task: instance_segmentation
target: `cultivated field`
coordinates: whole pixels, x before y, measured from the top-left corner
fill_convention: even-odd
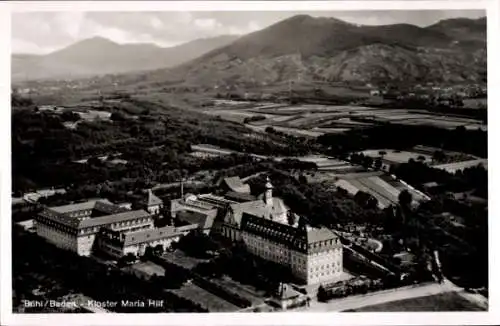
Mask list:
[[[370,149],[372,150],[367,150],[360,152],[367,156],[374,158],[378,157],[382,157],[386,161],[394,163],[407,163],[409,159],[418,160],[419,156],[425,158],[424,162],[430,162],[433,158],[429,155],[415,152],[403,151],[399,151],[391,149]],[[381,155],[380,152],[384,152],[386,154]]]
[[[257,131],[263,131],[268,127],[272,127],[276,130],[292,135],[310,137],[315,137],[327,133],[339,133],[354,129],[365,128],[372,125],[383,123],[389,123],[407,125],[429,125],[449,129],[453,129],[460,125],[470,129],[486,129],[486,125],[477,120],[432,113],[425,110],[390,109],[343,105],[334,106],[330,105],[295,105],[264,103],[242,102],[217,100],[212,107],[204,108],[203,112],[207,114],[217,116],[222,119],[234,122],[243,123],[245,118],[260,116],[260,120],[250,122],[246,125]]]
[[[443,164],[432,166],[435,168],[445,170],[448,172],[453,173],[463,169],[480,165],[482,165],[486,170],[488,166],[487,163],[487,159],[478,159],[476,160],[472,160]]]
[[[239,310],[240,308],[225,300],[192,283],[188,282],[179,289],[169,290],[172,292],[182,297],[193,301],[208,309],[211,312],[230,312]]]
[[[403,182],[381,173],[378,175],[374,175],[362,173],[343,176],[338,176],[340,179],[335,182],[335,186],[343,188],[353,195],[355,195],[359,190],[370,194],[377,199],[380,208],[384,208],[397,203],[400,192],[405,189],[411,193],[415,202],[423,201],[427,199],[426,196]]]

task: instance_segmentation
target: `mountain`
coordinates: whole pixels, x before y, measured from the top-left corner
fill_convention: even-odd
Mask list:
[[[443,20],[437,23],[427,27],[427,29],[443,33],[457,40],[467,41],[468,40],[475,40],[483,42],[486,42],[486,16],[478,19],[471,19],[459,18]]]
[[[152,44],[119,44],[101,37],[96,37],[78,42],[60,50],[44,55],[34,55],[12,54],[12,79],[16,81],[30,79],[83,77],[95,75],[124,73],[133,71],[150,70],[175,66],[193,59],[214,49],[228,44],[237,39],[239,36],[224,35],[218,37],[195,40],[178,46],[167,48],[162,48]]]
[[[267,85],[271,83],[281,83],[299,79],[303,81],[330,81],[370,83],[381,83],[385,81],[402,82],[483,82],[486,72],[486,19],[473,20],[469,19],[445,20],[428,27],[420,27],[407,24],[400,24],[380,26],[367,26],[352,24],[333,18],[315,18],[305,15],[299,15],[284,20],[264,29],[244,36],[225,46],[215,49],[200,57],[172,69],[155,71],[142,76],[141,80],[170,83],[181,82],[185,84],[209,86],[222,85]]]

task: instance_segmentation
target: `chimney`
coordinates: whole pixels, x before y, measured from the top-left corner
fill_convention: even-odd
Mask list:
[[[181,177],[180,186],[181,194],[181,198],[184,198],[184,187],[183,180]]]

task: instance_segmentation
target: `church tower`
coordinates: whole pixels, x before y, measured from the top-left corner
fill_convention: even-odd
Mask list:
[[[266,206],[272,206],[273,204],[273,197],[272,192],[273,186],[270,181],[269,177],[267,177],[266,182],[265,188],[266,188],[264,201],[265,199]]]

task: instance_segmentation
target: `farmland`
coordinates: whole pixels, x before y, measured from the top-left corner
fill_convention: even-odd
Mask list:
[[[454,173],[459,170],[462,170],[466,168],[473,167],[478,165],[482,165],[486,170],[487,168],[487,160],[485,159],[478,159],[474,160],[470,160],[458,162],[449,163],[445,164],[435,165],[434,168],[446,170],[447,172]]]
[[[365,128],[370,126],[390,123],[402,125],[421,125],[434,126],[446,129],[453,129],[459,126],[463,126],[467,129],[479,129],[486,130],[486,125],[478,120],[463,117],[431,112],[423,109],[393,109],[346,105],[327,105],[305,104],[297,105],[228,101],[213,101],[213,106],[203,108],[204,113],[229,121],[243,123],[249,118],[260,117],[254,121],[246,122],[247,126],[257,131],[263,131],[270,126],[278,131],[295,136],[314,137],[327,133],[341,133],[353,129]]]
[[[342,176],[338,176],[339,179],[333,184],[336,186],[346,190],[354,196],[359,190],[370,194],[377,199],[379,208],[384,208],[397,203],[400,192],[405,189],[409,191],[416,202],[420,202],[428,199],[426,196],[405,183],[390,176],[380,173],[379,175],[375,175],[363,173],[355,174]]]

